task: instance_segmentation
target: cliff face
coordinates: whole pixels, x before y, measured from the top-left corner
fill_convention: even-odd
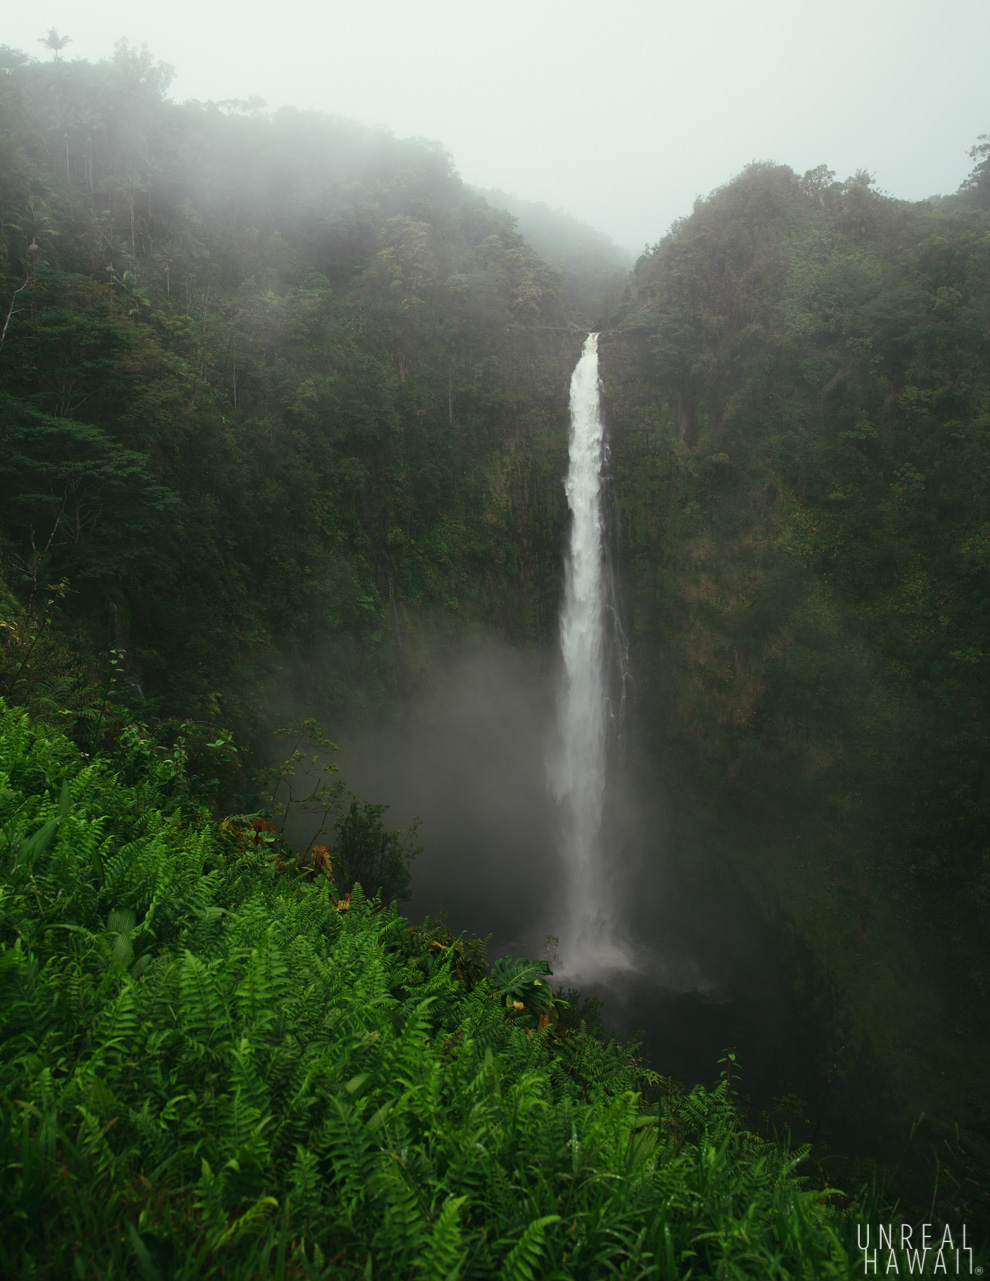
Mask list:
[[[864,182],[755,165],[704,203],[636,266],[630,296],[602,355],[642,746],[672,793],[671,807],[700,843],[716,841],[757,898],[781,913],[837,986],[843,1007],[910,1107],[983,1124],[975,1087],[988,1030],[978,1014],[990,977],[980,922],[988,904],[987,714],[989,689],[983,657],[988,559],[987,328],[990,311],[990,251],[985,214],[967,210],[949,217],[880,197]]]

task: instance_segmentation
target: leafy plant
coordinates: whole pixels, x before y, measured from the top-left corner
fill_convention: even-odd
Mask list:
[[[565,1037],[582,1066],[578,1076],[554,1046],[504,1006],[518,993],[545,1009],[546,963],[503,958],[487,980],[473,950],[436,923],[415,927],[355,891],[345,912],[325,876],[311,882],[280,872],[272,848],[248,838],[248,825],[217,827],[204,811],[179,822],[155,804],[169,789],[168,771],[150,759],[146,776],[126,786],[102,756],[84,762],[71,744],[0,704],[0,1266],[13,1279],[116,1274],[216,1278],[416,1276],[592,1279],[644,1273],[673,1281],[691,1267],[700,1275],[846,1277],[850,1264],[841,1221],[821,1192],[804,1192],[795,1176],[800,1158],[738,1130],[726,1080],[712,1092],[667,1090],[656,1109],[630,1088],[635,1058],[578,1030]]]
[[[335,777],[339,770],[330,758],[337,750],[313,718],[309,718],[297,729],[281,729],[274,734],[278,741],[290,740],[289,751],[281,763],[263,771],[261,777],[269,793],[269,806],[276,819],[279,835],[284,834],[291,818],[300,824],[315,816],[317,825],[310,835],[299,842],[301,849],[308,850],[329,831],[329,824],[342,808],[347,791],[341,779]]]
[[[525,1010],[539,1017],[549,1014],[556,1004],[563,1003],[560,998],[555,998],[550,984],[546,980],[553,975],[549,963],[543,959],[536,960],[520,959],[509,956],[498,959],[492,969],[491,980],[492,987],[503,993],[507,1010]]]
[[[408,830],[385,828],[381,819],[388,806],[352,800],[345,813],[337,818],[334,825],[336,840],[331,852],[332,874],[338,887],[347,893],[358,883],[368,892],[380,895],[384,903],[408,898],[410,893],[410,864],[423,847],[414,842],[418,824],[414,823]]]

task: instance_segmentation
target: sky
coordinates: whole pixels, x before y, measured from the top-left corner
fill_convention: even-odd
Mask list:
[[[51,26],[71,40],[62,57],[107,58],[122,37],[176,68],[170,94],[178,100],[262,97],[271,110],[285,105],[319,110],[442,142],[465,181],[565,209],[636,253],[655,241],[702,196],[728,181],[752,160],[776,160],[800,173],[824,163],[842,179],[866,169],[882,191],[909,201],[955,190],[973,166],[967,151],[990,129],[989,0],[831,0],[825,5],[786,0],[600,0],[502,0],[482,6],[474,0],[283,1],[262,6],[215,0],[175,0],[151,7],[124,0],[42,0],[36,5],[8,5],[0,24],[0,41],[43,59],[52,57],[38,42]]]

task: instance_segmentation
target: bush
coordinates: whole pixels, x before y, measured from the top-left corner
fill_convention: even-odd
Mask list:
[[[349,893],[357,883],[386,903],[408,899],[410,892],[410,864],[422,847],[414,845],[415,826],[405,833],[402,829],[386,830],[381,819],[388,806],[352,800],[346,812],[334,823],[337,839],[332,854],[333,876],[339,890]]]

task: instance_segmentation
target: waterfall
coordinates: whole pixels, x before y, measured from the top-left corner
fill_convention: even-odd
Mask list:
[[[617,936],[618,895],[615,874],[609,874],[604,824],[609,743],[618,731],[628,679],[625,650],[607,564],[602,501],[606,452],[599,394],[597,334],[589,334],[570,383],[569,469],[565,486],[571,519],[560,630],[562,667],[557,708],[557,739],[549,766],[549,783],[559,808],[559,840],[564,869],[563,922],[559,941],[561,961],[568,975],[592,974],[625,966],[625,952]],[[615,697],[609,697],[609,651],[619,666]]]

